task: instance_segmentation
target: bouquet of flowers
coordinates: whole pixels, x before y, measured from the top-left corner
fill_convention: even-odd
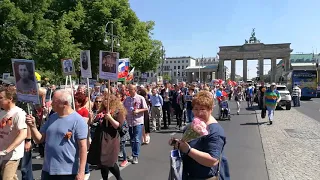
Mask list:
[[[187,142],[189,142],[190,141],[206,135],[208,135],[207,125],[202,121],[199,118],[195,117],[191,124],[186,129],[183,135],[181,140]]]

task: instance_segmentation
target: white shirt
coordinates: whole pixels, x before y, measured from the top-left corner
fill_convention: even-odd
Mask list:
[[[18,132],[23,129],[27,129],[26,118],[26,112],[24,111],[20,108],[16,106],[7,112],[8,111],[1,110],[0,113],[0,122],[1,120],[2,122],[3,118],[8,118],[12,117],[12,126],[7,123],[5,127],[1,128],[0,129],[0,150],[4,150],[8,148],[8,147],[14,140],[18,135]],[[24,141],[19,145],[11,152],[5,156],[4,155],[2,160],[17,160],[21,159],[24,155]]]

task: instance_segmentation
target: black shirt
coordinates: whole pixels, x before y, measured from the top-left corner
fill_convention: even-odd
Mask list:
[[[265,86],[261,86],[260,85],[259,90],[262,98],[264,95],[264,91],[262,91],[263,88],[267,89],[266,88]]]

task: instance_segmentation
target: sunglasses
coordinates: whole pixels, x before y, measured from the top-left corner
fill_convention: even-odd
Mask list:
[[[96,101],[94,102],[100,103],[103,101]]]

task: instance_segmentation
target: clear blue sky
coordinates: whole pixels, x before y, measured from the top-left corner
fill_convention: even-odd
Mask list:
[[[294,53],[297,52],[312,53],[312,50],[320,52],[320,0],[227,0],[223,1],[213,0],[130,0],[131,7],[136,13],[139,18],[144,21],[150,20],[155,21],[154,38],[162,41],[165,47],[167,57],[177,56],[208,57],[215,57],[218,51],[218,46],[237,45],[242,45],[250,36],[252,28],[256,28],[256,37],[263,43],[290,43]],[[255,77],[257,61],[248,61],[249,77]],[[242,60],[236,64],[236,73],[242,75]],[[265,70],[269,70],[271,66],[265,65]],[[226,63],[226,66],[230,67],[230,63]],[[270,64],[270,61],[265,61],[266,64]]]

